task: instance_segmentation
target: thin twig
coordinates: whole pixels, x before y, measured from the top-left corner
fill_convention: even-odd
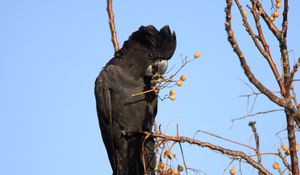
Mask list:
[[[250,94],[241,95],[238,97],[245,97],[256,96],[261,95],[264,93],[258,92],[254,92]],[[271,91],[274,93],[281,93],[278,91]]]
[[[146,135],[143,141],[142,146],[142,159],[143,163],[144,173],[146,175],[147,173],[146,163],[145,156],[148,156],[146,155],[145,154],[145,144],[146,140],[150,137],[150,133],[146,134]]]
[[[260,150],[260,143],[259,136],[257,132],[257,130],[255,126],[256,122],[249,122],[249,126],[250,126],[254,135],[256,146],[255,153],[256,151],[257,157],[258,161],[257,159],[258,164],[262,165],[261,161],[262,163],[262,160]],[[261,175],[263,174],[260,170],[258,174]]]
[[[227,170],[230,166],[230,165],[236,160],[232,159],[229,164],[225,167],[223,171],[223,175],[225,175],[225,174]]]
[[[200,175],[201,173],[205,175],[207,174],[203,171],[198,169],[193,168],[189,168],[187,169],[193,172],[193,173],[198,174]]]
[[[300,66],[300,59],[299,57],[297,63],[293,66],[293,70],[291,72],[291,79],[295,78],[294,77],[294,76],[298,70],[298,69]]]
[[[239,163],[239,169],[240,175],[244,174],[242,172],[242,160],[240,158]]]
[[[255,113],[246,115],[238,118],[231,119],[232,122],[234,122],[234,121],[243,119],[254,116],[259,115],[266,114],[274,112],[283,111],[283,109],[275,109],[273,110],[272,110],[260,112]]]
[[[197,130],[197,134],[199,132],[212,136],[226,141],[239,145],[247,148],[253,150],[255,150],[255,148],[249,146],[238,142],[233,140],[228,139],[217,135],[213,133],[201,130]]]
[[[132,97],[141,95],[146,94],[151,92],[155,92],[155,91],[159,90],[158,87],[153,87],[153,88],[148,90],[137,93],[132,94]]]
[[[280,157],[280,158],[287,169],[291,171],[292,170],[290,165],[289,164],[286,159],[286,156],[283,156],[281,151],[282,150],[278,149],[278,157]]]
[[[290,86],[291,87],[292,99],[293,100],[296,107],[297,108],[299,109],[298,104],[299,106],[297,99],[296,95],[297,95],[294,88],[294,82],[292,82]]]
[[[267,152],[268,153],[263,153],[257,154],[247,155],[250,157],[256,157],[264,155],[271,155],[275,156],[273,155],[278,156],[278,154],[277,153]]]
[[[114,15],[112,7],[112,0],[107,0],[107,11],[109,19],[109,25],[111,33],[111,38],[112,36],[111,41],[112,41],[115,53],[119,50],[119,46],[117,38],[116,29],[114,19]]]
[[[185,158],[182,146],[180,142],[179,141],[179,145],[181,153],[181,154],[183,161],[184,166],[186,174],[187,175],[188,175],[188,171],[187,166],[185,159]],[[176,129],[177,133],[176,133],[178,137],[179,135],[179,125],[177,124]]]
[[[183,150],[181,143],[180,141],[179,144],[179,145],[182,157],[184,166],[185,168],[186,175],[188,175],[188,169],[185,158]]]

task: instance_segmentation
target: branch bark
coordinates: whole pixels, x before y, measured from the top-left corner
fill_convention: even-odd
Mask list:
[[[186,137],[178,136],[169,136],[162,134],[157,134],[145,132],[143,134],[147,135],[154,138],[159,138],[165,141],[173,141],[179,143],[188,143],[190,144],[208,148],[214,151],[220,152],[220,153],[234,157],[241,159],[247,162],[247,163],[255,168],[261,172],[266,175],[271,175],[271,173],[260,164],[247,155],[243,152],[229,149],[206,142]]]
[[[111,40],[113,44],[115,54],[119,49],[119,46],[117,38],[116,29],[114,19],[114,15],[112,7],[112,0],[107,0],[107,11],[109,19],[109,25],[111,33]]]
[[[257,132],[257,130],[255,126],[256,122],[249,122],[249,126],[250,126],[254,135],[256,146],[256,151],[255,149],[257,156],[257,157],[258,161],[257,159],[258,164],[262,165],[262,159],[260,149],[260,143],[259,136]],[[260,175],[264,175],[263,174],[260,170],[258,174]]]
[[[264,48],[264,54],[263,54],[267,61],[273,73],[280,88],[282,96],[283,95],[287,92],[286,91],[285,87],[281,79],[280,75],[272,57],[271,54],[269,47],[265,39],[263,31],[261,27],[259,19],[260,19],[260,11],[256,12],[257,6],[257,2],[259,1],[251,0],[252,6],[252,10],[251,10],[253,15],[258,33],[259,34],[258,37]]]
[[[292,172],[294,175],[298,175],[299,173],[298,159],[297,155],[296,146],[295,126],[295,121],[294,117],[296,117],[296,115],[287,109],[285,109],[287,124],[288,139],[290,148],[290,152],[291,162]]]

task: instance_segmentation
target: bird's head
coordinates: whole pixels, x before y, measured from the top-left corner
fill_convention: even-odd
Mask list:
[[[129,57],[132,58],[130,55],[135,55],[139,58],[133,58],[132,62],[133,61],[141,67],[143,67],[142,71],[145,76],[152,76],[156,74],[162,75],[166,72],[168,64],[168,60],[171,58],[175,51],[176,47],[176,37],[175,32],[171,32],[169,26],[164,26],[158,31],[154,26],[150,25],[148,26],[141,26],[138,31],[134,32],[124,44],[124,45],[120,51],[121,54],[127,54],[129,59]]]

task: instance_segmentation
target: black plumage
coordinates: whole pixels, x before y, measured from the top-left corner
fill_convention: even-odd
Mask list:
[[[136,133],[142,131],[146,131],[151,132],[157,111],[157,94],[153,92],[136,96],[132,96],[132,94],[151,89],[153,76],[155,74],[163,74],[166,70],[166,64],[173,54],[176,47],[176,39],[175,32],[171,33],[169,27],[165,26],[158,31],[155,27],[151,26],[141,26],[138,31],[132,33],[128,40],[124,42],[123,46],[107,64],[100,73],[95,82],[95,93],[98,117],[103,141],[105,145],[110,162],[113,171],[113,175],[140,175],[144,174],[144,170],[142,160],[142,143],[145,137],[139,134],[127,135],[123,133]],[[154,146],[154,139],[147,139],[145,143],[145,154],[147,174],[154,174],[155,159]]]

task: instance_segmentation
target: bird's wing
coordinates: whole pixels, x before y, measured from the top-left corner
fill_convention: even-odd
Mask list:
[[[95,87],[95,91],[97,107],[98,116],[102,137],[106,147],[112,167],[114,170],[116,168],[116,164],[115,155],[114,157],[115,151],[113,142],[112,121],[112,112],[111,97],[111,93],[106,81],[105,80],[106,76],[104,71],[96,80]]]

